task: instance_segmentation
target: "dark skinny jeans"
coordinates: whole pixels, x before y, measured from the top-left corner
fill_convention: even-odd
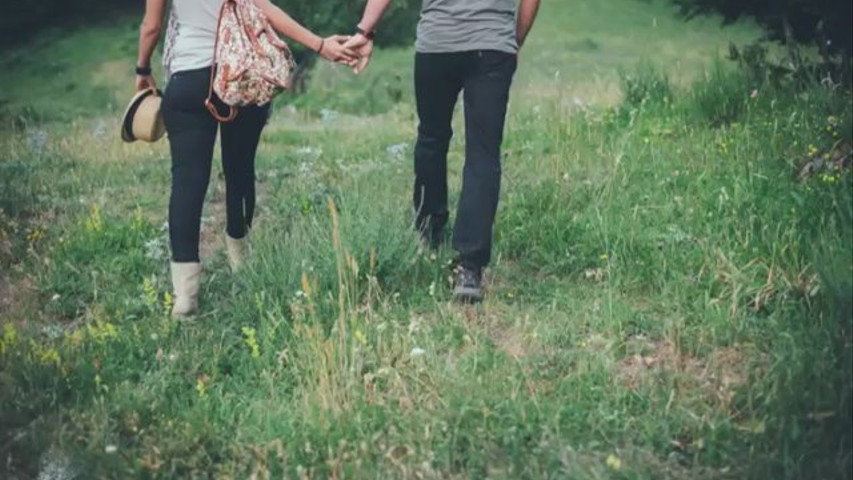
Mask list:
[[[440,237],[448,218],[447,153],[453,133],[451,125],[453,114],[460,92],[464,90],[465,133],[465,160],[462,191],[458,207],[453,235],[453,246],[459,255],[460,263],[469,268],[483,268],[491,259],[493,229],[499,198],[501,182],[501,147],[510,88],[517,65],[516,55],[498,51],[466,51],[454,53],[417,53],[415,61],[415,84],[417,108],[419,119],[418,137],[415,150],[415,180],[413,200],[417,214],[416,225],[424,235],[433,238]]]
[[[208,187],[217,132],[221,130],[221,153],[226,185],[227,234],[234,239],[243,238],[251,227],[255,208],[255,157],[260,136],[269,114],[269,106],[242,107],[234,121],[220,125],[206,109],[204,103],[207,96],[210,77],[210,68],[178,72],[172,75],[166,89],[161,107],[170,145],[172,161],[172,180],[169,210],[169,228],[173,262],[200,262],[199,249],[201,218],[204,200]],[[226,112],[227,108],[217,97],[216,102],[222,113]]]

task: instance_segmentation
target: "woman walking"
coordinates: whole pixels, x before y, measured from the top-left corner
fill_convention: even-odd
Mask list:
[[[171,0],[163,58],[168,80],[161,108],[170,146],[172,161],[172,179],[169,209],[169,227],[172,256],[171,275],[175,294],[172,316],[187,316],[197,312],[202,267],[199,255],[200,226],[203,203],[209,181],[217,132],[221,131],[221,152],[226,184],[226,248],[232,268],[237,269],[242,265],[246,249],[246,238],[251,227],[255,206],[255,156],[261,133],[269,113],[269,105],[241,107],[234,121],[220,124],[205,107],[211,74],[220,8],[225,0]],[[264,12],[273,28],[284,36],[313,50],[327,60],[350,64],[355,61],[356,55],[341,44],[348,38],[339,36],[321,38],[298,23],[268,0],[251,0]],[[147,0],[145,15],[140,30],[136,85],[137,91],[157,87],[151,74],[150,59],[160,38],[168,0]],[[222,112],[228,108],[217,97],[214,102]]]

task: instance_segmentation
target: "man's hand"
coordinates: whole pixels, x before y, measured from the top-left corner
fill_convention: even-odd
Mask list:
[[[323,39],[320,47],[317,52],[320,56],[329,61],[346,65],[353,68],[356,66],[359,58],[357,52],[345,45],[350,41],[350,37],[339,35],[334,35]]]
[[[156,89],[156,83],[152,75],[136,75],[136,90],[137,92],[148,89]]]
[[[358,62],[353,67],[354,73],[358,75],[366,69],[370,62],[373,50],[374,44],[373,40],[369,39],[363,35],[358,34],[351,37],[344,47],[353,50],[358,54],[359,58]]]

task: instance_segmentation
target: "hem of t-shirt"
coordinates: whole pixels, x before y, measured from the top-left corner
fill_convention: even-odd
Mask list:
[[[428,47],[416,46],[415,51],[418,53],[457,53],[475,51],[497,51],[514,55],[518,54],[518,48],[515,48],[504,45],[497,45],[493,43],[484,43],[482,44],[468,44],[455,47],[442,48],[440,47]]]
[[[180,65],[176,66],[173,60],[172,64],[167,67],[167,76],[170,77],[178,73],[199,70],[210,68],[212,65],[212,60],[208,60],[202,62],[202,61],[187,63]]]

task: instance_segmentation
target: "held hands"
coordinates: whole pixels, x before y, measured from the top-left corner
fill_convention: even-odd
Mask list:
[[[328,61],[342,64],[351,67],[355,67],[359,59],[358,54],[352,49],[345,45],[350,40],[350,36],[338,35],[334,35],[323,39],[320,46],[317,51],[319,55]]]
[[[372,55],[374,44],[373,40],[368,38],[361,34],[356,34],[348,39],[348,40],[343,46],[355,52],[358,58],[354,63],[349,65],[353,70],[353,72],[357,75],[363,72],[369,64]]]
[[[333,35],[323,39],[317,51],[319,55],[328,61],[337,63],[348,66],[359,74],[366,66],[372,49],[372,41],[368,41],[359,35],[353,37],[341,35]],[[135,82],[136,91],[141,91],[147,89],[156,89],[156,81],[152,75],[137,75]],[[364,41],[370,42],[366,45]],[[350,46],[351,42],[354,46]]]

